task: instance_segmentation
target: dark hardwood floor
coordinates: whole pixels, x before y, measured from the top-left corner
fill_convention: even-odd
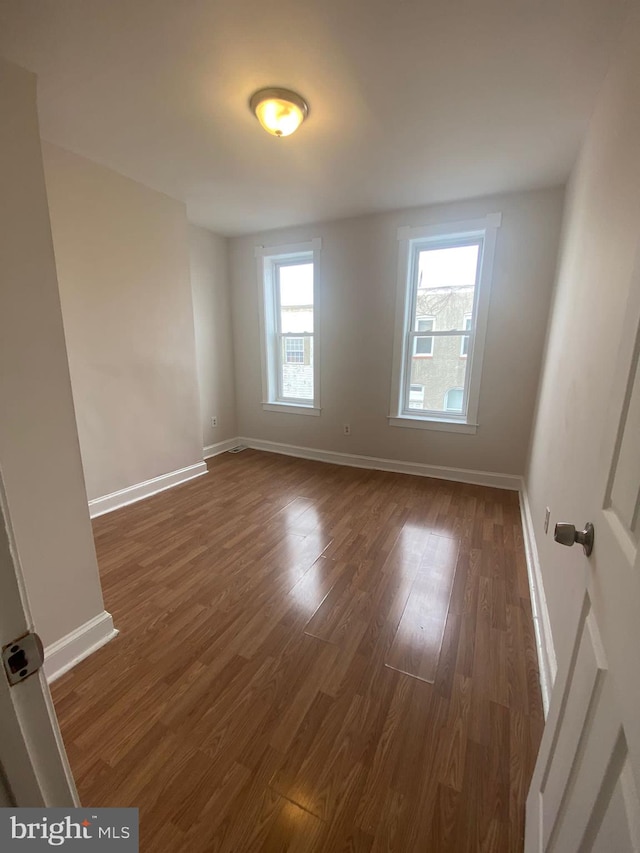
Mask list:
[[[410,476],[339,467],[248,450],[211,459],[207,476],[95,520],[94,529],[106,605],[121,635],[53,684],[52,692],[82,802],[88,806],[139,806],[142,853],[188,851],[336,853],[340,851],[454,852],[522,850],[525,798],[543,725],[535,646],[517,493]]]

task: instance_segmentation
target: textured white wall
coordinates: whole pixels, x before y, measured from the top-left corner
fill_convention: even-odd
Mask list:
[[[228,240],[202,228],[189,225],[190,266],[195,325],[196,356],[199,382],[203,441],[204,447],[237,436],[235,390],[233,370],[233,354],[228,267]],[[212,416],[217,416],[219,425],[215,428],[210,427]]]
[[[557,287],[543,369],[537,414],[526,478],[556,652],[559,661],[566,652],[582,600],[585,567],[581,549],[561,550],[552,541],[553,522],[565,520],[581,526],[597,512],[600,451],[629,289],[640,285],[633,275],[640,244],[640,100],[637,93],[640,76],[640,20],[637,14],[628,23],[620,49],[602,89],[568,193]],[[550,506],[552,513],[549,535],[543,535],[544,506]]]
[[[555,270],[564,190],[555,188],[319,224],[231,239],[230,260],[235,355],[238,431],[242,436],[334,451],[510,474],[523,474]],[[479,217],[500,210],[503,216],[498,236],[479,412],[480,428],[475,436],[388,426],[398,253],[397,228],[404,225],[418,226]],[[259,294],[254,247],[259,244],[270,246],[306,240],[322,237],[320,318],[321,326],[321,417],[264,412],[262,406],[258,313]],[[351,423],[351,437],[343,436],[343,423]]]
[[[81,449],[89,500],[202,461],[202,443],[194,336],[194,320],[189,271],[188,226],[183,204],[70,152],[45,143],[43,151],[53,237]]]
[[[70,381],[47,204],[36,105],[36,76],[0,59],[0,250],[2,281],[0,291],[0,463],[13,530],[35,625],[46,646],[55,642],[104,610],[86,498]]]

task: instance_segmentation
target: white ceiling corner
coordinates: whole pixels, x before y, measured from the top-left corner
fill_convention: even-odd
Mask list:
[[[562,183],[570,172],[626,9],[624,0],[307,0],[235,1],[199,0],[0,0],[0,54],[38,73],[42,137],[186,202],[190,220],[227,235],[369,212]],[[274,84],[298,90],[310,103],[310,117],[294,136],[281,140],[265,134],[246,105],[254,90]]]

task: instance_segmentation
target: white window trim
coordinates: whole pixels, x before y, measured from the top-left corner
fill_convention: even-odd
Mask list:
[[[401,417],[388,416],[388,425],[406,428],[453,432],[468,434],[475,434],[477,431],[478,424],[472,424],[467,422],[463,422],[458,419],[451,419],[448,415],[442,418],[434,419],[427,419],[423,416],[419,417],[413,417],[405,414]]]
[[[319,407],[300,405],[293,405],[282,402],[276,402],[270,403],[266,402],[262,402],[262,407],[264,411],[291,414],[298,414],[315,416],[319,416],[322,411]]]
[[[262,407],[263,411],[316,416],[320,416],[320,320],[319,299],[320,261],[321,239],[315,238],[305,242],[268,247],[262,246],[255,247],[259,296],[260,341],[262,375]],[[278,381],[276,349],[274,345],[274,333],[268,331],[276,328],[273,272],[275,261],[294,261],[297,257],[308,260],[309,253],[314,267],[313,346],[313,365],[314,399],[308,403],[294,400],[277,400]]]
[[[403,227],[398,229],[399,250],[391,398],[391,412],[387,419],[390,425],[410,428],[442,430],[469,434],[477,431],[478,424],[477,420],[483,359],[484,355],[497,231],[501,224],[501,213],[497,212],[481,218],[419,227]],[[467,359],[466,386],[468,390],[466,416],[451,417],[451,413],[443,412],[442,416],[431,412],[419,415],[409,415],[403,412],[403,390],[404,386],[406,330],[411,319],[409,315],[411,310],[410,287],[412,243],[429,241],[438,242],[445,238],[457,239],[481,237],[483,241],[482,261],[477,286],[477,300],[475,308],[475,334],[471,336]]]

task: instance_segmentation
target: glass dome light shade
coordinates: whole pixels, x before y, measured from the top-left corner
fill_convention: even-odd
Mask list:
[[[279,137],[288,136],[295,132],[308,114],[308,106],[302,97],[287,90],[274,88],[261,90],[255,93],[250,100],[250,107],[265,130],[272,135]]]

